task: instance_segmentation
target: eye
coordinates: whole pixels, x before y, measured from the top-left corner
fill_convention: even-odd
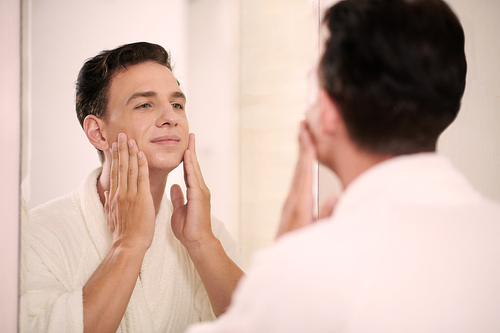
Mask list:
[[[145,103],[141,104],[135,107],[135,109],[144,109],[152,107],[152,105],[148,103]]]
[[[178,109],[183,110],[184,108],[184,106],[182,104],[178,103],[172,103],[172,107],[175,109]]]

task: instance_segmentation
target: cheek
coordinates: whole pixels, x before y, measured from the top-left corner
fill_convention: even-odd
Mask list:
[[[186,118],[183,118],[179,124],[180,129],[180,133],[178,133],[188,140],[189,138],[189,124]]]
[[[149,119],[135,119],[130,123],[124,124],[123,128],[128,137],[137,141],[138,143],[143,140],[146,139],[148,131],[154,127],[154,121]]]

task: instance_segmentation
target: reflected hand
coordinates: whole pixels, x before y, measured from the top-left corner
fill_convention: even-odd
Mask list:
[[[184,205],[184,197],[180,186],[176,184],[171,187],[171,198],[174,210],[171,221],[173,233],[181,242],[186,247],[194,243],[199,243],[203,241],[214,237],[211,229],[210,196],[210,192],[204,181],[195,151],[195,136],[191,133],[189,137],[189,142],[188,147],[184,154],[184,176],[187,189],[186,191],[187,201]]]
[[[155,225],[155,210],[150,188],[148,163],[143,153],[139,151],[136,143],[133,139],[127,140],[126,134],[120,133],[118,137],[118,143],[112,143],[112,161],[110,177],[110,190],[105,192],[105,210],[108,227],[112,235],[113,245],[139,246],[146,251],[152,243]]]

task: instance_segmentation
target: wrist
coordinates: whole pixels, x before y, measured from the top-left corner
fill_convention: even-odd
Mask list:
[[[184,242],[183,244],[187,251],[193,261],[195,261],[199,258],[203,258],[213,255],[214,251],[216,251],[220,248],[222,248],[220,241],[212,234],[211,234],[204,237],[196,240]]]
[[[119,255],[136,256],[143,257],[147,251],[150,246],[146,243],[138,240],[128,239],[119,239],[112,242],[111,251]]]

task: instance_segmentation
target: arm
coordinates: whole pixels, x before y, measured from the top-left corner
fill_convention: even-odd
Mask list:
[[[131,140],[127,142],[125,134],[119,134],[119,142],[112,145],[112,161],[110,181],[110,190],[105,192],[105,208],[108,226],[112,236],[112,247],[102,262],[87,282],[83,288],[83,294],[84,332],[115,332],[121,322],[139,275],[144,255],[152,242],[155,224],[155,211],[149,187],[149,178],[147,162],[143,153],[139,152],[135,141]]]
[[[184,205],[184,197],[179,186],[174,184],[171,189],[171,197],[174,209],[172,216],[172,229],[175,235],[186,248],[200,276],[209,297],[214,313],[218,316],[225,312],[230,303],[232,294],[243,272],[227,255],[220,242],[213,234],[211,228],[210,199],[210,192],[203,179],[196,156],[194,134],[190,134],[189,146],[184,155],[184,168],[187,191],[187,203]]]
[[[277,235],[278,238],[284,234],[293,230],[308,226],[316,220],[314,216],[314,199],[312,191],[313,187],[313,165],[316,160],[316,149],[313,143],[307,123],[304,119],[300,124],[299,139],[299,155],[289,193],[283,207],[281,218]],[[319,214],[319,218],[330,216],[333,210],[337,200],[337,196],[329,196],[321,207]]]

